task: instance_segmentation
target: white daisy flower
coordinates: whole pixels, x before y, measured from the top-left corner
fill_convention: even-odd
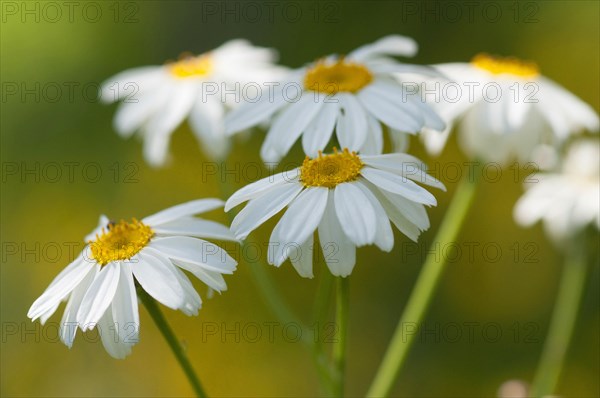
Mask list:
[[[394,154],[363,156],[346,150],[312,158],[307,157],[301,167],[254,182],[234,193],[227,201],[225,207],[226,212],[245,201],[249,203],[236,215],[231,227],[238,239],[245,239],[249,233],[287,206],[288,208],[272,232],[270,239],[268,258],[269,263],[279,267],[288,257],[301,277],[312,277],[313,235],[317,229],[326,264],[334,275],[345,276],[350,274],[355,264],[356,247],[372,244],[387,252],[393,248],[394,237],[389,220],[404,234],[416,242],[421,231],[428,229],[430,224],[424,205],[436,205],[435,197],[412,180],[445,190],[443,184],[426,173],[426,166],[419,160],[407,154]]]
[[[417,45],[412,39],[400,36],[388,36],[368,45],[362,46],[343,57],[332,55],[292,72],[284,84],[279,85],[272,93],[264,94],[259,101],[245,104],[228,114],[225,120],[226,133],[232,134],[263,122],[272,121],[261,151],[262,159],[268,162],[276,162],[286,155],[295,142],[302,136],[302,145],[306,154],[313,157],[326,147],[334,131],[341,146],[367,154],[381,154],[383,146],[382,123],[394,132],[418,133],[424,126],[443,131],[445,124],[429,106],[413,96],[406,94],[402,86],[391,77],[394,73],[440,76],[432,68],[396,62],[388,56],[413,56],[417,50]],[[297,96],[287,93],[293,85],[301,93]]]
[[[103,83],[101,90],[101,99],[108,103],[123,99],[114,118],[114,128],[123,137],[130,137],[138,130],[144,141],[144,156],[147,162],[154,166],[163,165],[167,160],[170,137],[177,127],[187,118],[190,126],[205,153],[214,158],[222,158],[229,150],[229,141],[223,130],[223,119],[226,111],[241,102],[241,97],[247,84],[259,85],[265,82],[276,81],[282,77],[283,69],[272,64],[276,57],[275,51],[265,48],[255,47],[245,40],[232,40],[209,52],[198,56],[184,55],[179,61],[160,66],[153,66],[130,69],[111,77]]]
[[[600,142],[596,140],[581,140],[572,144],[569,149],[565,160],[559,173],[541,173],[531,177],[537,181],[526,184],[527,190],[517,203],[514,210],[514,218],[520,225],[530,226],[537,222],[542,221],[546,231],[551,238],[558,242],[573,236],[587,226],[593,225],[600,230]]]
[[[439,102],[433,105],[448,126],[442,133],[425,129],[421,135],[430,154],[439,154],[445,145],[453,124],[458,123],[460,144],[468,155],[492,162],[505,163],[515,157],[521,161],[529,161],[532,150],[540,144],[558,145],[572,134],[584,130],[597,131],[599,126],[598,115],[591,107],[553,81],[541,75],[536,64],[511,57],[503,58],[480,54],[469,63],[453,63],[437,65],[437,69],[452,81],[439,83],[459,86],[455,91],[442,89]]]
[[[167,307],[181,311],[188,315],[196,315],[201,305],[201,299],[182,269],[188,271],[212,288],[218,291],[227,290],[222,274],[233,274],[237,264],[225,251],[216,245],[198,238],[211,238],[225,240],[235,240],[228,228],[218,223],[191,216],[222,207],[223,202],[216,199],[201,199],[174,206],[143,219],[113,223],[102,215],[98,228],[85,238],[88,243],[81,254],[57,276],[45,291],[31,306],[27,316],[33,320],[40,318],[42,325],[56,310],[62,301],[68,301],[60,326],[60,340],[70,348],[73,343],[77,329],[88,330],[98,327],[104,347],[110,355],[116,358],[123,358],[131,352],[131,347],[138,341],[139,319],[136,285],[140,287],[155,299]]]

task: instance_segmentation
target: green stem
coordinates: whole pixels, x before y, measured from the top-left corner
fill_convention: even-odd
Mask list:
[[[368,397],[388,397],[405,361],[410,348],[414,340],[415,333],[405,334],[405,327],[409,325],[419,327],[428,307],[446,264],[446,258],[440,255],[438,250],[430,250],[409,300],[393,335],[382,362],[367,394]],[[465,175],[459,185],[436,236],[434,242],[440,244],[436,247],[445,247],[446,243],[455,241],[466,217],[473,200],[481,173],[477,170],[473,175]]]
[[[327,395],[334,395],[333,384],[334,383],[332,369],[328,358],[323,347],[323,341],[321,333],[324,329],[328,317],[331,301],[330,301],[333,284],[333,276],[326,267],[320,277],[313,309],[314,316],[313,343],[313,350],[314,358],[321,386]]]
[[[156,301],[142,289],[138,289],[138,296],[167,342],[188,379],[197,397],[203,398],[207,396],[202,387],[201,383],[192,366],[182,346],[164,317]]]
[[[336,291],[336,320],[338,331],[338,337],[333,348],[333,361],[335,372],[335,382],[334,393],[336,397],[344,397],[344,387],[346,363],[348,321],[349,303],[349,278],[338,277],[336,281],[337,288]]]
[[[574,239],[568,252],[561,279],[557,298],[542,355],[531,387],[530,396],[537,397],[552,395],[557,384],[575,325],[579,306],[584,290],[586,271],[586,253],[583,236],[578,239]]]

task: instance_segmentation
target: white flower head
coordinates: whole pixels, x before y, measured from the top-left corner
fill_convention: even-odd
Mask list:
[[[344,148],[344,151],[306,159],[301,167],[250,184],[233,194],[225,204],[226,211],[248,200],[248,204],[236,215],[231,227],[238,239],[245,239],[248,234],[287,206],[287,209],[273,230],[270,238],[268,258],[269,263],[279,267],[288,257],[301,277],[312,277],[314,232],[318,230],[320,243],[328,266],[333,275],[348,276],[355,265],[356,247],[373,244],[388,253],[393,248],[394,238],[390,221],[403,233],[415,242],[422,231],[428,229],[430,224],[424,205],[436,205],[436,197],[411,180],[443,189],[443,184],[426,173],[426,167],[421,161],[407,154],[396,154],[361,156]]]
[[[452,63],[436,65],[437,69],[449,78],[451,82],[437,81],[431,82],[445,89],[438,89],[438,97],[432,105],[448,125],[442,133],[425,128],[421,136],[429,153],[438,155],[444,147],[451,130],[457,124],[460,144],[468,155],[486,161],[504,163],[516,158],[520,161],[530,161],[533,149],[541,144],[559,145],[571,135],[582,130],[597,131],[599,126],[598,115],[591,107],[553,81],[541,75],[536,64],[511,57],[503,58],[479,53],[470,63]],[[453,90],[443,85],[454,85]]]
[[[591,139],[577,141],[571,145],[559,173],[541,173],[534,176],[535,181],[525,185],[527,190],[517,203],[514,209],[514,216],[519,225],[530,226],[541,220],[547,233],[554,241],[561,242],[576,234],[587,226],[593,225],[600,230],[600,141]]]
[[[154,166],[161,166],[167,161],[169,144],[171,135],[186,118],[202,149],[207,155],[216,158],[221,158],[229,151],[229,141],[223,130],[223,118],[229,108],[237,106],[241,101],[238,95],[244,85],[258,85],[268,81],[276,81],[280,79],[284,69],[273,65],[277,55],[274,50],[252,46],[248,41],[238,39],[230,41],[211,51],[197,56],[184,54],[179,61],[160,66],[141,67],[124,71],[108,79],[102,84],[101,97],[106,103],[122,100],[114,119],[114,128],[123,137],[129,137],[138,131],[143,139],[144,157],[148,163]]]
[[[216,291],[227,290],[222,274],[232,274],[238,264],[219,246],[199,238],[235,240],[227,227],[215,222],[191,216],[221,207],[223,202],[216,199],[202,199],[175,206],[140,220],[111,222],[104,216],[100,217],[100,226],[85,238],[88,243],[81,254],[56,277],[45,291],[31,306],[28,315],[33,321],[40,317],[42,324],[55,312],[62,301],[68,301],[60,326],[60,338],[63,343],[71,348],[78,328],[84,331],[98,327],[102,342],[108,353],[115,358],[123,358],[129,354],[139,335],[139,318],[136,285],[165,306],[183,312],[188,315],[196,315],[201,305],[201,299],[183,270],[188,271]]]
[[[407,94],[402,86],[391,77],[395,73],[440,76],[435,70],[429,67],[399,63],[388,56],[413,56],[417,50],[417,44],[411,39],[395,35],[382,38],[374,43],[360,47],[344,57],[332,55],[292,72],[285,83],[275,87],[273,95],[264,95],[258,101],[241,106],[226,116],[225,121],[226,132],[232,134],[263,122],[272,122],[261,150],[263,161],[276,162],[286,155],[295,142],[301,137],[304,151],[309,156],[317,156],[319,150],[325,150],[335,129],[340,146],[366,154],[381,154],[383,147],[382,124],[390,128],[393,134],[408,133],[415,134],[425,126],[442,131],[446,125],[429,106],[413,96]],[[289,98],[290,86],[299,90],[299,95]]]

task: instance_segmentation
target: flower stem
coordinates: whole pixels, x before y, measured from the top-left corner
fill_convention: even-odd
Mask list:
[[[142,289],[138,289],[138,296],[146,308],[158,328],[167,342],[188,379],[197,397],[203,398],[207,396],[202,387],[201,383],[192,366],[182,346],[164,317],[156,301],[151,297]]]
[[[564,266],[557,297],[542,355],[531,387],[530,396],[537,397],[552,395],[557,384],[576,321],[579,306],[584,290],[586,271],[586,252],[584,244],[585,240],[580,236],[579,239],[573,239]]]
[[[368,397],[388,397],[405,361],[410,348],[414,340],[414,333],[405,334],[405,325],[419,326],[424,316],[446,264],[446,257],[440,256],[438,250],[430,250],[409,300],[393,335],[382,362],[367,394]],[[435,238],[434,242],[439,243],[439,247],[444,247],[444,244],[455,241],[475,196],[477,186],[481,173],[477,170],[471,175],[467,174],[462,179],[453,198]]]
[[[313,335],[313,354],[321,386],[326,394],[330,396],[334,394],[333,387],[333,374],[329,358],[323,348],[323,338],[321,333],[324,329],[328,317],[331,301],[330,302],[333,283],[333,276],[326,267],[320,277],[313,309],[314,316]]]
[[[336,397],[344,397],[344,385],[346,365],[346,352],[348,324],[349,300],[349,278],[338,277],[336,281],[337,288],[336,291],[336,320],[338,331],[338,337],[333,348],[333,362],[335,371],[334,378],[335,384],[334,393]]]

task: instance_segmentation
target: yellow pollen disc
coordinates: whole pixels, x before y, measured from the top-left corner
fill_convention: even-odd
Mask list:
[[[348,92],[355,93],[371,82],[373,77],[370,71],[363,65],[344,61],[344,58],[332,63],[328,63],[321,61],[307,71],[304,80],[304,85],[305,89],[330,94],[335,94],[339,92]]]
[[[514,57],[497,57],[486,54],[478,54],[471,60],[471,64],[494,74],[510,74],[522,77],[535,77],[539,75],[539,68],[534,62],[528,61],[523,61]]]
[[[131,222],[127,222],[122,220],[118,223],[109,224],[108,230],[102,229],[102,235],[96,235],[96,240],[90,242],[91,255],[100,265],[105,265],[110,262],[128,260],[148,244],[154,233],[150,227],[135,219]]]
[[[213,69],[213,62],[211,56],[207,54],[196,56],[192,56],[188,54],[183,54],[177,62],[174,62],[169,65],[171,73],[178,78],[197,77],[204,77],[210,74]]]
[[[356,152],[350,152],[347,148],[340,152],[334,147],[334,154],[323,155],[320,151],[317,158],[312,159],[307,156],[304,161],[301,170],[300,181],[307,187],[322,187],[333,188],[339,184],[356,180],[360,176],[360,171],[364,165]]]

